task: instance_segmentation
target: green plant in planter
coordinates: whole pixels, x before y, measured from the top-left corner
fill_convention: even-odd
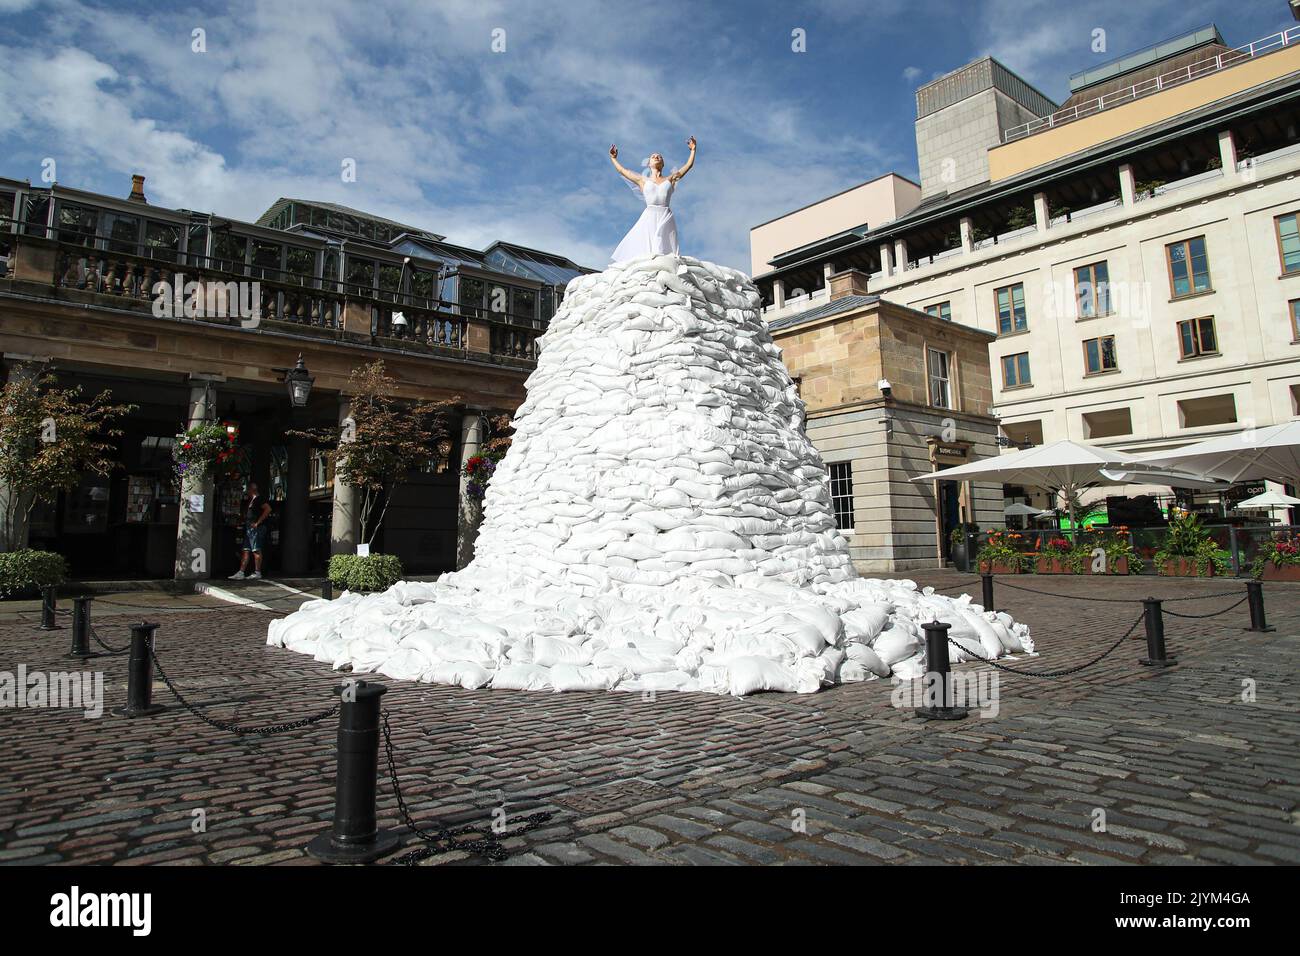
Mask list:
[[[372,592],[385,590],[402,579],[403,569],[400,560],[396,555],[372,554],[363,556],[352,554],[341,554],[331,557],[328,569],[328,576],[332,584],[354,592]]]
[[[1100,548],[1104,551],[1106,562],[1106,571],[1110,574],[1112,568],[1116,567],[1121,560],[1127,560],[1127,574],[1140,574],[1143,566],[1141,559],[1129,538],[1127,525],[1110,529],[1092,529],[1088,532],[1084,549],[1084,559],[1090,566],[1095,548]]]
[[[1083,573],[1085,562],[1090,553],[1082,546],[1064,537],[1055,537],[1050,539],[1040,548],[1039,556],[1048,560],[1061,562],[1070,573],[1075,574]]]
[[[1188,512],[1177,516],[1169,522],[1167,535],[1164,544],[1152,555],[1159,574],[1166,574],[1166,564],[1171,560],[1180,558],[1193,560],[1197,576],[1206,576],[1212,566],[1215,575],[1227,575],[1231,573],[1229,555],[1215,543],[1197,515]]]
[[[1013,572],[1022,572],[1033,569],[1033,560],[1019,549],[1017,543],[1024,537],[1015,531],[989,531],[986,542],[980,548],[977,555],[977,562],[980,570],[998,563]]]
[[[1255,579],[1261,578],[1268,564],[1272,563],[1277,568],[1300,565],[1300,537],[1285,535],[1272,537],[1261,546],[1252,564],[1251,573]]]
[[[16,551],[0,552],[0,599],[36,596],[45,587],[61,584],[67,577],[68,570],[65,558],[61,554],[33,549],[22,549]]]

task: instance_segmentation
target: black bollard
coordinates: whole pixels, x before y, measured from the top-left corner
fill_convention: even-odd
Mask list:
[[[397,846],[398,836],[391,831],[378,829],[376,819],[376,798],[380,725],[380,699],[387,689],[383,684],[359,681],[334,688],[342,698],[337,743],[336,798],[332,828],[310,841],[306,849],[309,855],[325,863],[368,863],[390,852]]]
[[[332,583],[328,578],[322,583],[321,590],[321,598],[325,600],[333,600],[333,588]]]
[[[128,661],[128,688],[126,705],[113,711],[117,715],[131,718],[154,715],[164,710],[165,706],[152,703],[152,684],[153,662],[151,653],[157,624],[142,622],[131,626],[130,651]]]
[[[1148,657],[1140,660],[1140,663],[1146,666],[1168,666],[1176,663],[1176,659],[1166,655],[1164,638],[1163,619],[1160,599],[1148,598],[1143,600],[1148,653]]]
[[[57,623],[56,586],[50,585],[42,589],[41,623],[37,628],[44,631],[63,629]]]
[[[1275,628],[1267,625],[1266,620],[1262,589],[1262,582],[1255,580],[1249,580],[1246,585],[1251,624],[1247,631],[1264,632],[1274,631]]]
[[[949,624],[933,621],[922,624],[926,637],[927,659],[927,671],[923,678],[926,684],[925,692],[929,695],[935,694],[936,686],[941,703],[937,706],[932,704],[917,708],[917,716],[928,719],[947,720],[959,720],[968,716],[968,709],[955,707],[950,694],[951,689],[948,641]]]
[[[982,601],[985,611],[994,611],[993,574],[988,572],[981,572],[982,590]]]
[[[93,596],[80,596],[73,599],[74,603],[72,631],[72,642],[71,651],[65,656],[81,659],[87,659],[101,656],[89,649],[90,606]]]

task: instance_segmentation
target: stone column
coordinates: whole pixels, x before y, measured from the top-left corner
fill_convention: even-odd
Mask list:
[[[463,474],[463,468],[468,459],[480,453],[483,436],[483,423],[481,410],[469,407],[464,414],[461,426],[461,466],[462,474],[459,482],[456,567],[461,570],[473,560],[475,543],[482,515],[481,504],[468,496],[468,481]]]
[[[1048,230],[1050,226],[1050,217],[1048,201],[1045,193],[1040,192],[1034,194],[1033,200],[1034,202],[1035,224],[1037,232],[1044,232]]]
[[[32,496],[28,493],[20,494],[6,484],[0,483],[0,552],[7,550],[12,540],[12,550],[22,550],[29,545],[29,510]],[[8,367],[7,377],[10,382],[29,382],[36,377],[40,366],[36,364],[16,364]],[[25,356],[6,355],[6,359],[18,359],[35,362],[39,360]],[[13,523],[10,527],[10,512],[12,506]]]
[[[359,495],[357,487],[342,482],[338,475],[338,465],[342,462],[336,461],[336,472],[333,489],[333,506],[331,524],[331,554],[351,554],[355,552],[359,537]],[[350,400],[341,396],[339,403],[339,426],[346,428],[350,417]]]
[[[214,514],[216,506],[215,483],[210,475],[200,477],[187,476],[182,480],[179,497],[177,539],[173,577],[178,580],[208,579],[212,572],[211,564],[215,556],[212,549]],[[210,409],[216,411],[216,383],[224,381],[224,376],[192,373],[189,377],[190,389],[187,429],[208,421]],[[193,510],[194,504],[198,504],[202,510]]]
[[[1237,175],[1238,155],[1234,135],[1231,129],[1225,129],[1218,132],[1218,140],[1223,176],[1228,177]]]
[[[884,241],[880,246],[880,252],[881,270],[884,277],[889,277],[893,275],[892,249],[890,243]]]
[[[962,251],[967,254],[972,253],[974,244],[973,235],[973,223],[970,217],[962,217],[959,221],[959,227]]]
[[[785,282],[781,279],[776,279],[773,283],[773,294],[774,306],[776,310],[780,310],[784,308],[785,304]]]
[[[1129,208],[1136,203],[1136,192],[1135,179],[1131,164],[1122,164],[1118,170],[1120,182],[1122,205]]]
[[[902,274],[907,270],[908,258],[907,244],[905,239],[899,238],[894,241],[894,251],[895,267],[898,274]]]
[[[310,448],[308,439],[300,435],[287,436],[287,468],[285,496],[280,532],[281,569],[284,574],[301,576],[306,573],[309,563],[311,534],[309,500],[310,488],[309,462]],[[291,421],[291,428],[303,427],[303,422]]]

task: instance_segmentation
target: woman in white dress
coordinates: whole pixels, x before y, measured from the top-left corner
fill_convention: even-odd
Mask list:
[[[611,263],[622,263],[641,256],[666,254],[679,255],[679,248],[675,220],[669,204],[675,184],[693,168],[696,152],[696,139],[692,136],[688,141],[690,155],[686,163],[667,177],[663,176],[664,159],[660,153],[652,154],[648,162],[648,174],[643,176],[626,169],[618,161],[618,149],[616,145],[610,146],[609,155],[618,173],[639,190],[646,204],[641,216],[619,244],[611,257]]]

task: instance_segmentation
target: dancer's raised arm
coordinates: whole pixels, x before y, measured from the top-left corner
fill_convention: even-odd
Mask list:
[[[674,171],[669,178],[675,183],[685,176],[692,169],[696,155],[696,142],[695,137],[691,136],[688,141],[690,153],[688,160],[682,167]]]
[[[619,174],[640,188],[643,184],[643,177],[623,167],[618,161],[618,149],[616,145],[611,145],[609,152],[610,159]]]

